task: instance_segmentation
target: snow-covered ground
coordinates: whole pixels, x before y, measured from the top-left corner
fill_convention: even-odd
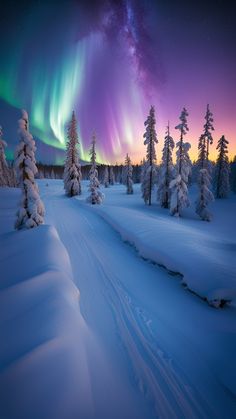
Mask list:
[[[236,196],[232,195],[230,200],[216,200],[211,206],[213,221],[209,223],[201,221],[194,212],[194,202],[196,198],[196,190],[193,186],[190,195],[193,206],[185,210],[183,218],[170,217],[168,210],[162,209],[156,204],[151,207],[144,206],[139,194],[140,185],[135,185],[135,195],[125,197],[125,188],[116,184],[116,189],[108,190],[106,203],[99,210],[101,215],[121,234],[122,238],[135,246],[141,256],[166,267],[170,271],[182,273],[183,277],[183,283],[190,289],[216,306],[225,301],[236,302]]]
[[[141,258],[137,251],[122,240],[132,242],[143,257],[164,265],[171,270],[181,272],[189,286],[203,296],[215,296],[212,291],[221,288],[224,280],[227,293],[234,288],[233,255],[235,249],[234,226],[235,198],[214,203],[215,220],[210,224],[199,221],[189,209],[182,220],[174,219],[155,205],[150,208],[145,206],[140,198],[139,185],[135,185],[135,195],[126,195],[124,186],[116,185],[105,190],[106,198],[102,206],[91,206],[85,202],[87,191],[84,183],[82,197],[66,198],[61,180],[40,180],[41,196],[46,208],[46,225],[30,231],[13,232],[12,227],[18,190],[0,190],[1,300],[1,336],[0,363],[1,371],[0,386],[2,417],[23,418],[74,418],[79,417],[114,418],[234,418],[236,414],[236,365],[235,361],[236,339],[236,310],[234,305],[217,310],[181,287],[179,277],[171,275],[166,270]],[[204,265],[209,271],[209,276],[205,275]],[[194,288],[199,280],[199,289]],[[194,246],[198,255],[194,257]],[[217,282],[214,286],[214,274]]]

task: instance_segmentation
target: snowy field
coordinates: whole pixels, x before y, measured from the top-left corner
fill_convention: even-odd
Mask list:
[[[46,225],[27,231],[13,231],[13,225],[19,190],[6,188],[0,190],[1,295],[0,369],[1,418],[106,418],[172,418],[221,418],[232,419],[236,417],[236,365],[235,361],[236,341],[236,264],[235,216],[236,200],[234,195],[228,200],[219,200],[211,205],[214,218],[211,223],[200,221],[190,208],[185,211],[184,218],[176,219],[155,204],[151,207],[145,206],[140,195],[140,186],[135,184],[134,195],[126,195],[123,185],[116,185],[103,190],[107,198],[101,206],[92,206],[84,201],[87,194],[86,182],[83,182],[83,196],[68,199],[64,194],[61,180],[39,180],[40,193],[46,208]],[[221,310],[210,306],[204,299],[217,306],[224,301],[232,301]],[[186,291],[181,282],[194,292]],[[194,201],[194,186],[191,192]]]

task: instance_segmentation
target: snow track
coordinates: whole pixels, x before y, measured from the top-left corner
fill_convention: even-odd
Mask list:
[[[114,392],[120,389],[126,394],[127,403],[116,417],[155,418],[220,418],[228,405],[228,418],[233,417],[236,410],[235,403],[215,376],[206,359],[189,331],[195,328],[199,313],[208,313],[209,307],[204,307],[201,301],[195,301],[195,297],[182,292],[176,280],[163,270],[142,260],[134,250],[123,242],[120,237],[106,221],[100,216],[95,207],[84,203],[82,199],[68,198],[62,195],[61,183],[46,186],[41,185],[41,194],[46,207],[46,222],[55,226],[61,240],[69,253],[75,282],[81,293],[81,311],[90,329],[103,349],[105,358],[114,368]],[[93,388],[94,405],[99,404],[99,386],[103,386],[103,377],[99,377],[99,384]],[[193,321],[187,317],[192,308]],[[106,415],[106,408],[101,408],[104,419]],[[205,340],[204,329],[199,339]]]

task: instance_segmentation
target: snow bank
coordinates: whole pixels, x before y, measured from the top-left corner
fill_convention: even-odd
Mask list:
[[[199,226],[200,220],[195,227],[183,219],[172,219],[169,214],[165,215],[155,214],[128,208],[111,206],[107,207],[104,206],[100,213],[121,235],[124,240],[129,242],[136,247],[141,256],[166,267],[169,270],[183,274],[183,283],[191,290],[203,298],[206,298],[210,304],[217,306],[221,305],[225,301],[236,301],[236,242],[224,239],[220,236],[214,235],[209,235],[208,231],[204,232]]]
[[[58,236],[57,232],[53,227],[45,225],[31,230],[16,232],[11,230],[0,235],[0,246],[1,250],[0,259],[1,270],[0,287],[0,384],[0,417],[15,419],[21,417],[25,419],[50,418],[76,418],[80,411],[81,417],[88,417],[92,415],[91,388],[87,362],[86,345],[89,339],[89,333],[79,310],[79,293],[72,281],[72,273],[68,255]],[[10,217],[12,222],[12,205],[19,197],[18,191],[12,190],[8,196],[8,200],[1,204],[1,216],[0,231],[7,231],[7,222],[4,229],[4,221],[8,220],[6,213],[10,211]],[[7,193],[2,189],[0,195]]]

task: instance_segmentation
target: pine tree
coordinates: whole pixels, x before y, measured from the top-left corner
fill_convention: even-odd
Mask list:
[[[145,171],[141,187],[142,189],[142,196],[145,203],[151,205],[152,193],[153,187],[156,179],[156,159],[155,144],[158,143],[156,131],[155,126],[156,122],[155,115],[155,110],[152,105],[148,117],[144,124],[146,128],[146,130],[143,136],[145,138],[144,143],[147,147],[146,158]]]
[[[90,194],[88,198],[87,197],[87,202],[89,202],[92,204],[101,204],[104,198],[104,196],[101,192],[99,188],[100,184],[98,178],[98,173],[96,163],[96,152],[95,148],[96,144],[96,137],[94,133],[92,137],[91,148],[89,154],[90,154],[91,168],[89,174],[89,181],[90,179],[89,188]]]
[[[206,123],[204,124],[204,128],[203,139],[206,143],[206,160],[208,163],[209,159],[209,146],[213,144],[213,139],[211,131],[214,131],[213,122],[214,122],[213,118],[213,114],[211,112],[209,108],[209,104],[207,104],[207,108],[205,117]]]
[[[110,166],[109,175],[109,183],[110,185],[114,185],[115,181],[114,172],[113,173],[113,168],[114,167]]]
[[[104,170],[104,174],[103,183],[106,189],[107,188],[109,187],[109,179],[108,166],[105,166]]]
[[[63,178],[64,182],[64,187],[66,194],[70,197],[81,194],[81,181],[82,177],[81,172],[81,168],[79,163],[77,145],[79,144],[78,140],[77,127],[77,123],[74,110],[72,113],[72,118],[68,126],[67,135],[67,143],[66,158]]]
[[[191,163],[188,152],[191,146],[188,142],[184,143],[183,139],[189,129],[187,123],[187,119],[188,113],[184,107],[180,116],[180,124],[174,127],[180,131],[180,141],[176,144],[177,150],[176,154],[177,158],[176,167],[176,178],[170,182],[171,195],[170,204],[170,211],[171,215],[180,216],[182,209],[186,207],[190,204],[188,197],[188,179],[191,169]]]
[[[5,149],[7,145],[5,141],[2,139],[3,133],[1,125],[0,128],[0,186],[10,186],[10,182],[9,175],[10,175],[8,167],[6,160],[5,153]]]
[[[199,195],[196,201],[196,212],[203,221],[210,221],[213,215],[208,211],[207,207],[210,203],[214,201],[214,197],[210,189],[211,183],[211,177],[209,171],[208,158],[209,136],[206,135],[206,123],[204,126],[205,132],[200,136],[198,146],[198,155],[197,166],[199,170],[197,183],[199,188]],[[213,122],[212,117],[210,122]],[[213,141],[212,136],[210,141]]]
[[[229,142],[225,139],[224,135],[223,135],[218,142],[217,146],[218,154],[219,152],[218,157],[216,163],[215,187],[216,198],[223,198],[227,197],[230,191],[229,176],[230,172],[230,168],[228,156],[228,146]]]
[[[15,165],[18,179],[18,183],[21,188],[21,192],[22,194],[19,208],[17,212],[17,217],[15,225],[15,228],[20,229],[25,227],[30,229],[44,223],[44,206],[40,198],[38,187],[35,181],[35,175],[37,174],[37,170],[35,158],[35,150],[36,152],[35,142],[29,131],[29,121],[27,112],[23,110],[22,113],[22,117],[19,121],[19,134],[20,140],[15,153]]]
[[[126,176],[126,183],[127,194],[133,194],[133,182],[132,177],[133,169],[130,157],[129,158],[128,152],[125,159],[125,167],[124,165]]]
[[[174,176],[174,167],[173,163],[172,154],[174,147],[174,142],[172,137],[170,136],[169,123],[168,124],[164,144],[161,167],[160,168],[160,173],[158,185],[158,199],[162,207],[169,208],[170,202],[170,183]]]

